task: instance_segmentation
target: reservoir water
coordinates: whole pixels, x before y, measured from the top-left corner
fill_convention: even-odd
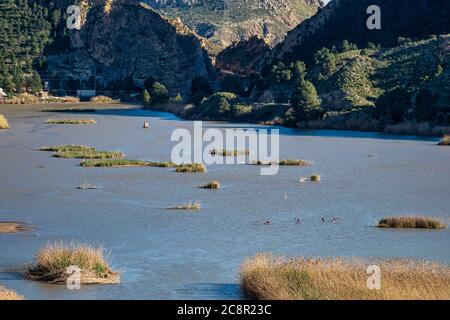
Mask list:
[[[450,230],[385,230],[374,227],[380,218],[391,215],[421,214],[448,219],[450,211],[450,148],[436,146],[436,139],[341,131],[308,131],[280,128],[280,158],[307,159],[315,163],[310,167],[282,167],[276,176],[260,176],[260,167],[245,165],[211,165],[206,174],[180,174],[164,168],[81,168],[78,160],[55,159],[48,153],[33,150],[45,145],[84,144],[102,150],[123,151],[127,158],[169,162],[172,147],[171,134],[175,128],[193,129],[193,122],[181,120],[170,114],[142,110],[135,105],[103,106],[98,112],[86,114],[40,112],[40,106],[1,106],[0,110],[9,120],[11,129],[0,131],[0,221],[22,221],[35,227],[31,232],[0,235],[0,283],[31,299],[243,299],[239,286],[239,267],[243,260],[260,252],[271,252],[288,256],[322,256],[408,258],[434,260],[450,264]],[[83,242],[102,246],[110,251],[111,265],[122,272],[121,285],[101,286],[85,286],[80,290],[69,290],[64,286],[45,284],[24,280],[20,273],[42,245],[59,240]],[[93,118],[98,122],[94,125],[52,125],[45,123],[48,118]],[[165,208],[181,205],[191,200],[199,201],[203,208],[198,212],[170,211]],[[204,128],[268,128],[255,125],[203,122]],[[299,183],[299,177],[319,173],[323,180],[319,183]],[[205,190],[198,187],[211,180],[220,180],[221,190]],[[84,183],[97,185],[98,190],[76,190]],[[142,129],[143,122],[150,122],[151,129]],[[272,225],[263,225],[266,220],[272,220]]]

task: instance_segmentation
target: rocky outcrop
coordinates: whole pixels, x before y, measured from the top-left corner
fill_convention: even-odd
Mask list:
[[[237,41],[244,41],[256,35],[267,38],[272,45],[281,41],[288,31],[292,29],[302,21],[316,13],[321,4],[319,0],[144,0],[151,6],[165,15],[172,16],[179,16],[183,21],[198,33],[212,41],[223,48],[228,46]]]
[[[217,57],[216,62],[216,68],[223,72],[241,75],[250,75],[256,71],[256,64],[270,51],[270,47],[266,39],[256,36],[252,36],[249,40],[236,43],[222,51]]]
[[[159,14],[146,5],[138,1],[130,0],[105,1],[100,5],[90,7],[82,27],[79,31],[75,30],[70,31],[70,48],[62,52],[48,57],[46,74],[59,81],[60,88],[77,87],[81,89],[92,89],[96,87],[111,88],[112,84],[131,80],[135,86],[142,86],[146,79],[151,78],[164,84],[172,95],[179,93],[185,98],[189,95],[192,79],[200,76],[210,81],[215,80],[215,73],[207,53],[198,37],[188,29],[162,18]]]

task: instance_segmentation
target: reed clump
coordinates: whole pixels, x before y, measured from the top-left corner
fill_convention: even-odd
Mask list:
[[[437,299],[444,300],[450,299],[450,267],[431,262],[420,262],[408,260],[387,260],[365,261],[357,259],[327,258],[301,258],[288,259],[270,254],[259,254],[254,257],[245,261],[241,267],[241,284],[244,291],[249,298],[265,300],[407,300],[433,300]],[[369,265],[378,265],[382,272],[381,290],[369,290],[367,269]]]
[[[31,227],[23,223],[17,222],[0,222],[0,234],[8,234],[12,233],[25,232],[31,230]]]
[[[177,166],[174,162],[154,162],[138,160],[126,159],[92,159],[90,160],[85,160],[80,162],[81,167],[113,167],[117,168],[124,167],[152,167],[169,168],[173,168]]]
[[[119,100],[115,100],[107,96],[101,95],[93,97],[92,97],[90,101],[94,103],[116,103],[120,102]]]
[[[197,201],[191,201],[181,206],[168,208],[168,210],[180,210],[193,211],[197,211],[201,209],[201,206],[199,202]]]
[[[193,163],[195,164],[188,164],[178,165],[176,168],[176,172],[181,173],[203,173],[207,172],[206,167],[204,164],[199,164]]]
[[[67,124],[74,125],[78,124],[82,125],[89,124],[96,124],[96,121],[93,119],[49,119],[48,121],[47,119],[47,124]]]
[[[123,153],[119,152],[100,151],[92,150],[81,150],[77,151],[63,151],[57,152],[52,156],[57,158],[72,159],[119,159],[123,158]]]
[[[220,189],[221,187],[221,185],[219,181],[215,180],[211,181],[207,183],[206,184],[201,186],[200,188],[205,189]]]
[[[441,219],[432,217],[420,216],[402,216],[398,217],[387,217],[380,220],[377,227],[384,228],[402,228],[409,229],[407,228],[416,229],[444,229],[448,227]]]
[[[283,166],[308,166],[312,165],[312,162],[308,160],[296,159],[288,159],[284,160],[280,160],[278,163],[278,165]]]
[[[69,144],[71,145],[53,146],[44,146],[38,149],[39,151],[56,152],[77,152],[92,151],[96,151],[96,148],[87,146],[85,145],[73,145]]]
[[[450,146],[450,135],[444,135],[441,139],[439,143],[437,144],[440,146]]]
[[[8,289],[0,285],[0,301],[7,301],[20,300],[24,300],[24,298],[23,296],[18,294],[13,290]]]
[[[6,118],[1,114],[0,115],[0,129],[10,129],[9,124]]]
[[[82,284],[114,284],[120,282],[120,277],[118,273],[111,270],[104,256],[105,252],[103,248],[96,248],[90,245],[73,243],[65,244],[61,242],[59,243],[48,244],[39,250],[35,258],[35,263],[28,268],[25,275],[28,279],[38,281],[53,283],[66,283],[69,274],[66,269],[74,266],[80,269]]]
[[[244,150],[235,150],[217,149],[212,149],[211,151],[210,149],[210,154],[216,156],[222,156],[226,157],[231,156],[246,156],[250,154],[250,152],[248,149]]]

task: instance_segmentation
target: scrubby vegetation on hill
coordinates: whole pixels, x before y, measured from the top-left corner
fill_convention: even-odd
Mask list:
[[[42,89],[42,85],[40,77],[36,71],[40,64],[46,63],[41,59],[45,44],[46,45],[52,40],[52,21],[56,20],[59,11],[52,9],[49,3],[40,0],[36,1],[20,0],[10,0],[0,2],[0,88],[4,89],[6,93],[10,94],[26,92],[37,93]]]
[[[212,95],[187,112],[186,116],[198,119],[249,121],[300,127],[369,130],[388,130],[395,133],[444,135],[450,131],[450,35],[433,35],[422,40],[414,41],[410,39],[400,38],[396,47],[386,48],[370,43],[363,49],[348,41],[343,41],[336,46],[319,49],[314,56],[314,62],[307,65],[301,60],[288,64],[279,61],[264,69],[260,75],[251,75],[241,83],[245,89],[243,93],[220,92]]]

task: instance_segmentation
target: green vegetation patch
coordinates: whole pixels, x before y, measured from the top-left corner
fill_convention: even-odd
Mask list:
[[[79,151],[67,151],[57,152],[52,156],[57,158],[74,159],[119,159],[123,158],[123,153],[119,152],[100,151],[90,150],[83,150]]]

